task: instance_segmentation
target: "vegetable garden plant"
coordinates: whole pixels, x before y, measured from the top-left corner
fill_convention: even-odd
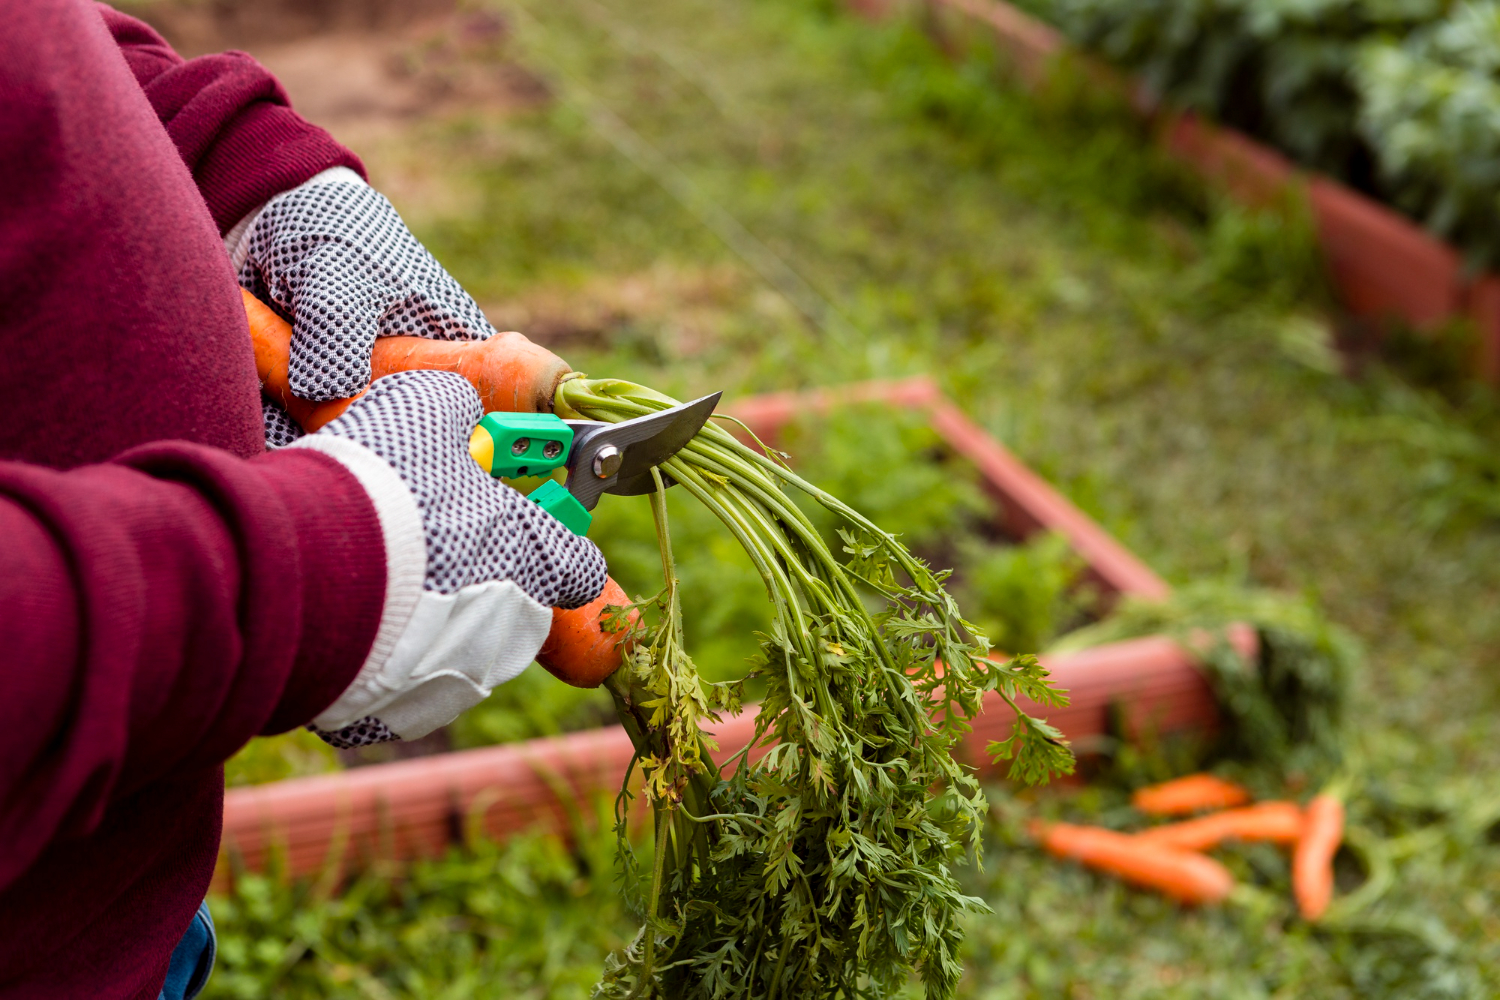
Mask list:
[[[1500,4],[1493,0],[1025,0],[1021,5],[1062,26],[1075,40],[1140,73],[1156,95],[1201,112],[1272,143],[1303,164],[1328,173],[1403,210],[1464,250],[1473,263],[1500,267],[1500,205],[1495,196],[1500,168]]]

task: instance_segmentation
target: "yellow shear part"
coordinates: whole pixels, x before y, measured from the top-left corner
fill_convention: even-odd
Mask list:
[[[494,440],[487,429],[480,425],[475,427],[469,441],[469,450],[471,455],[479,464],[487,474],[492,472],[494,457]]]

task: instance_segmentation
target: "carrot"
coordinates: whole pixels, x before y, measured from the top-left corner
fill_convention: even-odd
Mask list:
[[[311,419],[319,407],[318,403],[295,397],[290,390],[288,372],[292,328],[277,314],[248,291],[241,289],[258,373],[264,395],[283,406],[292,418],[307,430],[314,430],[328,421]],[[337,401],[343,407],[347,407],[349,401]]]
[[[1249,792],[1241,786],[1210,774],[1199,773],[1137,790],[1132,798],[1133,805],[1141,811],[1155,815],[1180,815],[1203,810],[1229,808],[1246,804],[1250,799]]]
[[[485,411],[552,412],[555,389],[569,368],[560,358],[516,332],[499,333],[485,342],[445,342],[413,337],[388,337],[377,339],[371,355],[372,381],[394,372],[414,369],[455,371],[465,376],[478,390]],[[552,627],[537,660],[556,676],[574,686],[596,687],[620,665],[622,633],[605,632],[602,620],[604,606],[629,604],[625,591],[610,579],[600,597],[588,605],[574,610],[554,609]],[[356,397],[319,403],[302,399],[291,392],[288,374],[292,327],[248,291],[241,290],[263,393],[281,404],[306,431],[313,432],[341,414]]]
[[[1047,850],[1055,856],[1075,859],[1089,866],[1118,876],[1132,883],[1158,890],[1182,902],[1194,904],[1218,902],[1227,897],[1234,888],[1234,877],[1221,863],[1202,855],[1152,843],[1139,837],[1093,826],[1037,823],[1032,830]]]
[[[1292,876],[1293,890],[1302,916],[1308,920],[1318,920],[1327,909],[1333,896],[1333,860],[1343,838],[1344,810],[1342,800],[1332,795],[1322,794],[1313,798],[1306,808],[1302,832],[1294,850]]]
[[[1136,836],[1153,844],[1185,850],[1203,851],[1229,839],[1264,841],[1289,844],[1297,841],[1303,828],[1302,810],[1293,802],[1270,801],[1243,808],[1224,811],[1189,820],[1148,829]]]
[[[598,598],[589,604],[574,610],[554,609],[552,625],[547,639],[537,657],[538,662],[557,677],[570,685],[589,688],[598,687],[622,662],[622,645],[626,632],[607,632],[604,627],[604,609],[608,606],[622,606],[631,603],[625,591],[611,578]]]
[[[504,332],[482,342],[434,341],[416,337],[383,337],[376,340],[371,357],[372,380],[400,371],[419,369],[455,371],[467,378],[477,389],[486,412],[552,412],[555,388],[569,369],[565,361],[516,332]],[[243,294],[258,371],[265,395],[284,406],[305,430],[314,431],[345,411],[353,398],[318,403],[298,398],[290,390],[288,371],[292,327],[247,291]]]

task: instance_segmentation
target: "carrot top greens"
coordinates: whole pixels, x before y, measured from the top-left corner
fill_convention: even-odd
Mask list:
[[[646,612],[624,666],[606,682],[632,740],[654,822],[654,864],[649,876],[641,872],[627,836],[628,789],[617,800],[618,851],[627,896],[645,922],[634,942],[608,960],[599,997],[801,998],[890,996],[918,971],[930,997],[952,997],[959,975],[960,913],[985,905],[961,892],[950,867],[979,843],[987,803],[973,775],[951,755],[986,691],[996,691],[1017,713],[1012,737],[989,748],[1010,763],[1011,776],[1031,784],[1072,768],[1072,755],[1056,730],[1017,708],[1018,695],[1050,707],[1066,703],[1032,655],[994,662],[985,635],[964,619],[943,585],[948,572],[931,570],[893,535],[712,423],[660,470],[717,516],[747,552],[763,580],[775,614],[752,668],[763,690],[752,743],[716,767],[709,730],[720,714],[740,711],[744,682],[705,684],[684,648],[681,605],[662,490],[652,495],[664,580],[663,589],[637,606]],[[678,401],[629,382],[576,377],[562,383],[555,397],[560,415],[615,422],[673,406]],[[834,552],[786,489],[797,489],[838,516],[839,553]]]

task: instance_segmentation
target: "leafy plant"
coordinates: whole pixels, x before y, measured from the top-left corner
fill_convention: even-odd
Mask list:
[[[1380,411],[1363,427],[1361,436],[1403,455],[1408,479],[1418,491],[1406,507],[1409,520],[1426,532],[1471,530],[1500,523],[1500,455],[1490,435],[1459,417],[1459,412],[1445,401],[1387,378],[1374,384]],[[1494,412],[1487,414],[1488,431],[1494,429]]]
[[[1475,263],[1500,265],[1500,207],[1495,194],[1500,178],[1500,4],[1489,0],[1039,0],[1027,5],[1061,25],[1075,40],[1140,73],[1149,91],[1159,99],[1199,111],[1279,147],[1301,163],[1330,174],[1387,201],[1466,250]]]
[[[636,939],[607,963],[602,997],[818,997],[891,995],[918,969],[929,997],[951,997],[958,981],[962,912],[979,904],[959,891],[950,866],[977,845],[986,806],[975,778],[950,756],[986,691],[995,690],[1017,711],[1014,735],[991,749],[1012,761],[1011,774],[1032,783],[1073,765],[1058,731],[1018,710],[1015,699],[1022,694],[1048,706],[1063,703],[1033,656],[992,662],[983,633],[964,620],[936,574],[865,517],[712,424],[660,470],[726,524],[755,563],[775,612],[771,628],[762,636],[756,674],[765,687],[753,741],[720,771],[709,754],[715,746],[704,731],[721,712],[740,708],[740,684],[704,684],[684,646],[680,593],[662,488],[653,497],[665,586],[643,604],[660,616],[641,628],[623,666],[606,682],[634,744],[655,826],[655,862],[640,901],[645,923]],[[557,410],[566,415],[617,422],[674,405],[672,399],[623,381],[574,378],[558,386]],[[845,559],[838,559],[784,488],[796,489],[839,517]],[[617,825],[627,889],[638,871],[627,837],[628,787],[620,796]],[[885,609],[868,611],[865,590],[878,596]]]
[[[1023,653],[1040,651],[1065,628],[1093,606],[1092,594],[1078,588],[1085,565],[1064,536],[1047,532],[1021,546],[996,546],[971,542],[964,548],[962,593],[975,618],[998,649]]]
[[[210,899],[218,934],[217,966],[204,995],[205,1000],[255,1000],[272,996],[289,1000],[325,1000],[392,996],[478,1000],[522,998],[584,1000],[596,979],[601,955],[623,943],[630,924],[608,876],[613,844],[605,834],[575,835],[570,846],[553,836],[517,835],[500,844],[478,836],[440,857],[398,865],[374,863],[345,885],[326,877],[292,881],[273,868],[265,874],[240,873],[230,893]]]
[[[1475,260],[1492,265],[1500,261],[1500,3],[1487,0],[1457,3],[1448,16],[1398,41],[1375,40],[1361,51],[1352,75],[1359,91],[1358,122],[1375,150],[1381,177],[1394,202],[1434,231],[1465,248]]]
[[[1402,33],[1442,14],[1444,0],[1054,0],[1049,12],[1075,39],[1140,72],[1151,93],[1271,141],[1305,164],[1362,183],[1370,154],[1355,124],[1356,92],[1350,72],[1358,56],[1358,44],[1381,32]]]
[[[953,455],[920,414],[865,404],[836,407],[830,414],[796,419],[784,430],[780,443],[788,463],[821,489],[840,498],[871,521],[899,534],[906,547],[925,553],[973,530],[974,523],[992,512],[990,503],[981,493],[973,465]],[[801,507],[826,538],[833,539],[842,517],[809,498]]]
[[[1344,727],[1351,684],[1361,655],[1352,636],[1326,619],[1310,602],[1268,592],[1204,583],[1179,588],[1165,601],[1126,600],[1109,618],[1065,636],[1053,650],[1074,649],[1150,634],[1170,634],[1200,651],[1201,661],[1229,722],[1220,749],[1237,760],[1263,768],[1279,782],[1291,773],[1317,780],[1343,761]],[[1228,641],[1227,627],[1239,621],[1254,627],[1259,644],[1255,658],[1247,662]]]

